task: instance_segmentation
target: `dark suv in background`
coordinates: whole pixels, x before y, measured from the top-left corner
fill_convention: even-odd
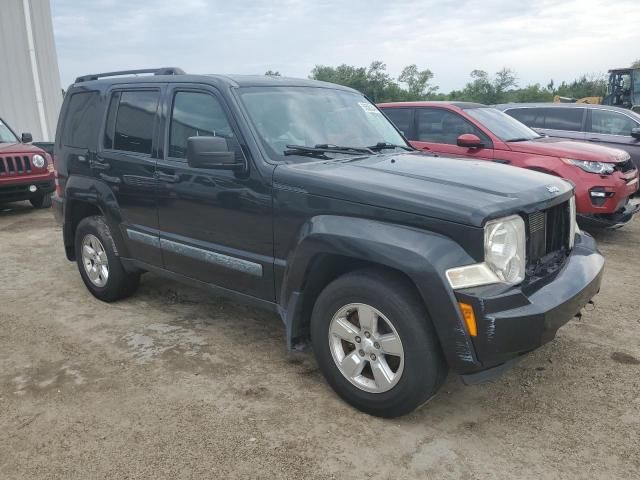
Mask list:
[[[640,115],[630,110],[612,106],[583,104],[566,104],[530,103],[528,104],[502,104],[495,107],[513,117],[531,128],[551,137],[565,138],[591,142],[621,149],[628,152],[636,167],[640,170]]]
[[[54,204],[68,259],[75,261],[87,289],[101,301],[115,301],[134,293],[143,273],[150,271],[277,312],[283,320],[290,349],[311,343],[323,375],[341,397],[364,412],[389,417],[407,413],[437,393],[450,367],[470,383],[493,377],[517,359],[546,342],[599,291],[604,262],[592,238],[576,229],[573,186],[560,178],[491,163],[443,158],[415,151],[376,107],[355,90],[322,82],[266,76],[187,75],[178,69],[159,69],[78,77],[65,96],[54,145],[60,190]],[[156,75],[132,77],[123,75],[145,73]]]

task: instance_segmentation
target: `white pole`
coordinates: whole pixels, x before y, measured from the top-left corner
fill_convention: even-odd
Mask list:
[[[29,0],[23,0],[23,6],[26,30],[31,67],[34,82],[36,99],[42,136],[44,141],[49,141],[49,133],[47,125],[39,73],[35,49],[35,45],[31,17],[31,10]]]

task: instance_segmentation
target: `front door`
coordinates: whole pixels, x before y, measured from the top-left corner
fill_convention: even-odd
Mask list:
[[[433,108],[428,107],[415,109],[415,132],[411,143],[415,148],[436,153],[441,153],[445,155],[486,159],[493,159],[494,155],[491,139],[483,132],[459,114],[443,108]],[[461,147],[457,145],[457,138],[463,134],[473,134],[479,137],[484,144],[484,148],[473,148]]]
[[[270,179],[263,178],[247,155],[234,120],[219,93],[211,87],[174,84],[169,87],[164,105],[166,121],[164,128],[163,154],[158,162],[156,174],[159,187],[158,219],[164,267],[170,271],[214,285],[272,301],[274,297],[273,266],[272,203]],[[190,166],[187,161],[187,138],[197,136],[215,136],[225,138],[230,151],[235,151],[236,163],[243,163],[246,168],[233,170],[198,168]]]
[[[600,143],[627,151],[632,158],[636,166],[640,166],[640,140],[631,136],[631,129],[640,127],[640,123],[637,122],[628,115],[603,109],[591,109],[587,124],[587,139],[592,142]]]

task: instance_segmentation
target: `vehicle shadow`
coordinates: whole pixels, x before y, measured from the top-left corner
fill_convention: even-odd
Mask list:
[[[0,218],[6,217],[23,215],[38,211],[38,210],[31,206],[29,202],[25,201],[23,202],[18,202],[6,203],[0,204]]]

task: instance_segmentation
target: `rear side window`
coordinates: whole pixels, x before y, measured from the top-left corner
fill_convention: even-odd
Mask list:
[[[400,131],[408,138],[412,133],[413,113],[412,109],[406,108],[387,108],[382,110],[385,114]]]
[[[87,92],[80,92],[72,94],[70,98],[63,129],[62,142],[65,146],[76,148],[90,149],[94,146],[98,136],[99,120],[101,116],[99,101],[100,97],[99,92],[93,91]]]
[[[536,125],[536,117],[540,116],[539,114],[539,110],[534,108],[516,108],[504,111],[509,115],[524,124],[532,128],[540,127],[540,125]]]
[[[630,136],[632,129],[638,126],[634,121],[625,115],[619,113],[603,110],[595,109],[591,111],[591,127],[590,131],[594,133],[603,134],[627,136]]]
[[[582,121],[584,112],[584,108],[546,108],[544,111],[544,126],[540,126],[541,128],[557,130],[574,131],[582,131]]]
[[[109,148],[143,154],[151,154],[152,140],[155,116],[160,94],[158,90],[140,90],[138,91],[124,91],[114,93],[110,102],[104,139],[104,148]]]

